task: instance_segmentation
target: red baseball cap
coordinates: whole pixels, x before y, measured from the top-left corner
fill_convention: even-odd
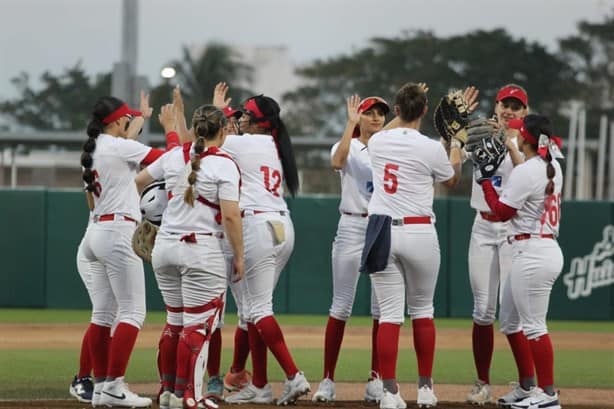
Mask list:
[[[361,101],[358,108],[358,112],[361,113],[366,111],[370,109],[376,105],[380,105],[385,115],[390,111],[389,105],[383,98],[375,96],[365,98]]]
[[[496,97],[496,102],[500,101],[507,98],[513,98],[519,100],[526,108],[528,105],[528,96],[526,92],[521,88],[513,85],[503,87],[497,94]]]
[[[235,109],[229,106],[226,106],[223,110],[224,114],[226,117],[227,118],[233,117],[237,119],[238,119],[242,116],[243,112],[241,110]]]

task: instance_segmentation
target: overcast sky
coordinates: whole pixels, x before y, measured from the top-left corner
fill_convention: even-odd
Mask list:
[[[579,20],[600,21],[614,9],[614,0],[311,0],[234,0],[230,1],[192,0],[138,0],[140,10],[138,72],[148,76],[151,83],[158,84],[160,70],[168,60],[179,57],[181,45],[197,45],[212,40],[220,40],[230,44],[262,46],[287,45],[293,62],[302,63],[361,48],[374,36],[395,36],[406,30],[432,30],[439,36],[458,34],[477,29],[505,28],[515,36],[542,43],[552,50],[556,49],[556,39],[574,33]],[[16,95],[9,79],[26,70],[34,79],[47,69],[57,74],[80,60],[88,73],[109,72],[121,54],[121,0],[0,0],[0,100]]]

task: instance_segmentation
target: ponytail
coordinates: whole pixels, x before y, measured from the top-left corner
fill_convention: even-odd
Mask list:
[[[548,144],[553,134],[550,120],[546,116],[531,114],[524,118],[524,132],[527,132],[533,139],[532,147],[538,152],[540,148],[539,142],[544,134],[548,139]],[[547,162],[546,172],[546,176],[548,180],[545,190],[546,197],[554,194],[554,185],[555,169],[552,163],[553,158],[548,148],[546,146],[545,155],[541,154],[541,157]],[[521,134],[523,131],[521,128]]]
[[[104,125],[100,119],[94,117],[88,125],[87,130],[88,139],[86,141],[83,145],[83,151],[81,157],[81,164],[83,168],[82,179],[86,185],[85,190],[90,210],[94,209],[93,195],[98,196],[100,195],[100,186],[96,184],[94,171],[92,170],[93,162],[93,153],[96,147],[96,141],[98,136],[104,128]]]
[[[292,196],[295,196],[299,187],[299,180],[296,162],[291,141],[284,123],[279,119],[277,127],[274,131],[276,131],[274,136],[282,165],[285,180],[288,188]]]
[[[552,164],[552,157],[550,153],[551,152],[548,152],[545,159],[547,163],[547,169],[546,167],[548,182],[546,186],[545,193],[548,197],[554,193],[554,185],[555,169],[553,165]]]
[[[197,177],[197,173],[200,169],[201,155],[204,150],[205,144],[205,137],[199,136],[196,141],[194,147],[195,154],[191,161],[191,168],[192,170],[188,177],[189,186],[186,190],[184,194],[184,201],[193,208],[194,205],[195,198],[194,189],[194,185],[196,181]]]

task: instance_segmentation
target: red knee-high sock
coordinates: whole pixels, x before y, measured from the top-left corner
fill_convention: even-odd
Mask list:
[[[377,351],[381,379],[396,379],[396,369],[398,353],[398,348],[400,328],[400,324],[386,323],[380,323],[377,336]]]
[[[159,341],[158,360],[158,369],[162,385],[165,390],[173,390],[176,371],[177,353],[177,347],[179,339],[179,335],[183,327],[179,326],[171,325],[167,323],[163,330]]]
[[[535,376],[533,357],[531,349],[528,340],[522,331],[511,334],[507,334],[507,338],[513,353],[517,367],[519,378],[519,382],[526,378],[531,378]]]
[[[422,377],[432,377],[432,372],[434,357],[436,333],[433,319],[429,318],[418,319],[412,320],[414,346],[417,358],[418,366],[418,375]]]
[[[255,324],[248,323],[248,330],[249,344],[252,361],[252,366],[253,374],[252,381],[253,385],[259,388],[263,387],[268,383],[267,372],[267,347],[258,330]]]
[[[236,373],[241,371],[245,369],[247,358],[249,354],[250,349],[248,331],[244,330],[237,326],[234,337],[234,344],[233,359],[231,367],[231,371]]]
[[[89,336],[88,335],[89,350],[92,360],[94,376],[99,379],[106,378],[108,362],[110,339],[110,327],[101,326],[91,323],[88,330]]]
[[[294,376],[298,371],[298,370],[288,349],[284,339],[283,334],[277,322],[273,316],[268,316],[259,320],[256,326],[258,329],[264,342],[271,351],[282,368],[288,378]]]
[[[492,324],[488,325],[480,325],[474,322],[473,324],[472,337],[473,353],[475,366],[477,371],[478,379],[490,385],[489,373],[494,349],[494,329]]]
[[[112,378],[121,377],[125,375],[126,370],[129,360],[132,351],[138,335],[139,328],[124,322],[120,322],[116,329],[110,345],[109,356],[109,364],[107,370],[107,376]]]
[[[535,365],[537,376],[538,386],[541,388],[548,386],[554,385],[554,355],[553,348],[549,334],[545,334],[535,339],[528,341],[531,349]]]
[[[80,378],[87,376],[89,376],[92,370],[92,361],[90,352],[89,347],[89,341],[90,327],[89,325],[83,336],[80,354],[80,360],[78,376]]]
[[[373,318],[372,327],[372,337],[371,342],[372,346],[371,361],[371,370],[379,374],[379,365],[377,349],[377,338],[379,326],[379,321],[374,319]]]
[[[175,378],[175,394],[180,397],[189,393],[187,386],[191,384],[193,388],[194,376],[194,371],[197,357],[202,348],[205,341],[205,335],[198,331],[202,328],[201,324],[189,327],[185,327],[182,334],[179,339],[177,347],[176,380]]]
[[[334,375],[343,338],[345,326],[346,322],[329,316],[326,328],[325,335],[324,358],[324,372],[323,377],[334,380]]]
[[[210,339],[209,350],[207,365],[207,370],[209,377],[218,376],[220,373],[221,349],[222,349],[222,338],[221,329],[217,328],[212,334]]]

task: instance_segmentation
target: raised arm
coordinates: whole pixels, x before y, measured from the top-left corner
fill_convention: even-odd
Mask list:
[[[356,94],[347,98],[347,104],[348,118],[345,130],[337,148],[331,159],[331,166],[336,170],[342,169],[346,164],[352,138],[355,127],[359,123],[360,115],[358,112],[358,108],[360,103],[360,97]]]

